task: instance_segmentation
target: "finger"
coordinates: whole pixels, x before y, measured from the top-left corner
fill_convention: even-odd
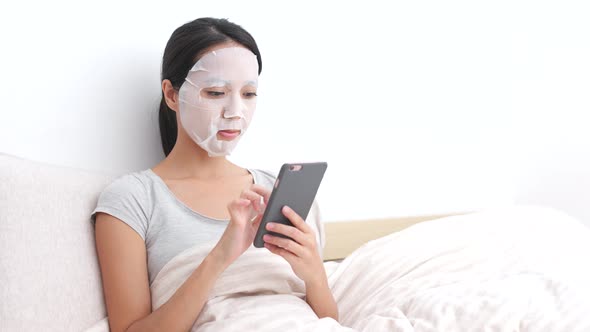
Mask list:
[[[249,206],[251,202],[250,200],[242,198],[238,198],[233,200],[228,204],[228,210],[231,212],[233,210],[244,208]]]
[[[272,244],[279,247],[284,249],[297,256],[298,257],[302,257],[304,253],[304,248],[299,244],[294,241],[293,240],[267,234],[263,235],[263,240],[267,243]]]
[[[289,207],[285,205],[282,209],[282,213],[289,219],[294,226],[302,232],[306,234],[308,234],[312,232],[311,228],[305,222],[296,212]]]
[[[252,185],[250,189],[260,195],[264,198],[264,203],[267,204],[270,197],[271,191],[267,188],[260,185],[255,184],[253,185]]]
[[[230,214],[231,219],[236,220],[241,220],[239,215],[237,214],[242,213],[243,213],[243,210],[247,210],[249,206],[251,203],[249,200],[241,198],[240,198],[232,200],[228,205],[227,208]]]
[[[278,223],[273,223],[271,222],[266,224],[266,229],[270,231],[284,235],[289,237],[301,245],[306,246],[307,242],[306,234],[300,231],[298,228]]]
[[[244,189],[241,194],[241,198],[244,198],[250,200],[253,204],[254,209],[258,212],[262,212],[263,208],[261,201],[263,198],[263,196],[251,190],[247,189]]]
[[[271,253],[276,254],[284,258],[291,264],[293,263],[296,258],[297,257],[290,252],[286,250],[275,245],[269,243],[265,243],[264,245]]]
[[[261,215],[258,215],[252,222],[252,226],[255,231],[257,231],[260,226],[261,222]]]

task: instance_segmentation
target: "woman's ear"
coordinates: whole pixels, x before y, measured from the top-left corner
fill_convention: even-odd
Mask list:
[[[162,82],[162,89],[165,100],[166,103],[169,108],[176,112],[178,112],[178,103],[179,95],[177,90],[173,87],[172,83],[168,79],[164,79]]]

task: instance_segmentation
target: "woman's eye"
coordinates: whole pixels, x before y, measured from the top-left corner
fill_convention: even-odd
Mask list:
[[[247,98],[252,98],[257,96],[257,93],[255,92],[248,92],[244,93],[244,96]]]
[[[219,97],[224,95],[224,92],[216,91],[206,91],[207,95],[211,97]]]

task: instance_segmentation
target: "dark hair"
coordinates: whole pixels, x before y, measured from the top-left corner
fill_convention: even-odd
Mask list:
[[[180,89],[189,71],[196,62],[203,51],[217,44],[233,41],[242,45],[254,53],[257,57],[260,75],[262,67],[261,56],[254,38],[242,27],[225,19],[207,18],[200,18],[180,26],[174,31],[167,43],[163,57],[161,71],[161,81],[168,79],[176,90]],[[166,156],[170,153],[176,142],[178,130],[175,112],[167,106],[163,93],[159,108],[159,124],[162,146]]]

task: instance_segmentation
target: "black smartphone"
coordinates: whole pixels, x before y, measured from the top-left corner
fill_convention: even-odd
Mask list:
[[[293,226],[291,222],[283,215],[282,208],[286,205],[293,209],[302,219],[306,219],[314,200],[327,167],[327,162],[318,162],[316,163],[293,163],[283,164],[276,180],[266,208],[262,218],[253,243],[255,247],[260,248],[264,247],[263,236],[268,233],[272,235],[289,238],[280,234],[268,231],[265,226],[269,222],[274,222],[283,224]]]

